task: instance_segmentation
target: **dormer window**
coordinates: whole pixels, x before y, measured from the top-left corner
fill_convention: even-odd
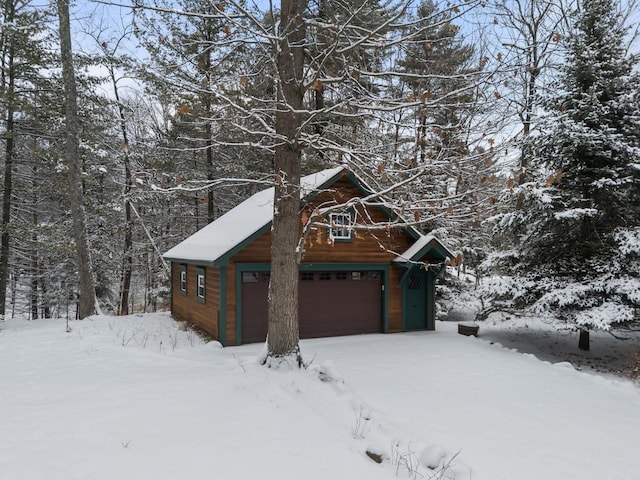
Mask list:
[[[330,220],[331,224],[330,233],[330,238],[335,241],[351,241],[352,239],[354,220],[354,214],[351,212],[340,212],[336,213],[330,213]]]

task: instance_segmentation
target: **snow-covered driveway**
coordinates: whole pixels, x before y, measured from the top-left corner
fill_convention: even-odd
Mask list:
[[[123,317],[98,317],[71,324],[73,331],[66,333],[63,320],[8,321],[0,326],[0,480],[228,480],[341,480],[398,478],[476,480],[638,480],[640,469],[637,442],[640,432],[640,388],[629,382],[583,373],[566,364],[554,365],[483,340],[456,335],[452,324],[440,324],[436,332],[334,338],[302,341],[303,355],[313,362],[307,371],[270,370],[255,363],[263,345],[250,345],[223,349],[180,330],[167,314]],[[385,456],[382,465],[376,464],[364,454],[368,448]]]

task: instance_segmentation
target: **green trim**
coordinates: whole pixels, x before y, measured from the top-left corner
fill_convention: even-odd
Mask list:
[[[195,295],[196,301],[205,305],[206,301],[206,272],[205,268],[196,268],[196,274]],[[198,280],[201,276],[203,280],[203,296],[199,296],[199,289]]]
[[[265,225],[248,237],[246,238],[219,257],[213,262],[214,265],[219,266],[228,266],[230,259],[236,254],[257,239],[267,232],[271,230],[272,221]]]
[[[401,283],[405,282],[411,271],[416,265],[415,263],[409,263],[401,265],[406,269],[406,270],[402,277],[401,276],[400,283]]]
[[[441,262],[454,255],[445,247],[434,237],[423,247],[406,262],[397,262],[400,263],[404,263],[417,262],[422,258],[426,256],[431,260],[435,260]],[[433,251],[435,255],[432,253]]]
[[[235,315],[236,345],[242,345],[242,277],[242,273],[248,271],[270,271],[270,263],[240,263],[235,265],[236,269],[235,288]]]
[[[219,336],[218,340],[223,346],[227,346],[227,335],[226,331],[227,321],[226,311],[227,301],[227,267],[222,265],[219,269],[220,275],[219,286],[220,288],[218,330]]]
[[[425,284],[423,292],[424,294],[425,308],[424,312],[426,317],[425,322],[425,330],[433,330],[435,325],[432,312],[434,307],[433,298],[431,291],[434,283],[432,271],[419,269],[419,272],[425,280]],[[402,331],[416,331],[408,329],[408,294],[409,296],[408,277],[417,265],[412,263],[411,263],[401,278],[402,286]]]
[[[202,267],[214,266],[214,262],[205,261],[188,259],[176,258],[162,257],[171,262],[183,264],[188,264],[196,266],[204,266]]]
[[[179,294],[183,296],[186,296],[188,291],[188,266],[185,264],[180,264],[179,267]],[[184,289],[183,287],[182,276],[183,272],[185,277],[184,282]]]
[[[425,311],[426,315],[426,330],[435,330],[435,285],[437,279],[446,268],[443,264],[438,271],[428,269],[425,273],[426,283],[424,292],[425,294],[426,307]],[[402,286],[402,330],[407,332],[407,312],[408,310],[407,305],[408,283],[407,279],[410,273],[416,265],[412,263],[407,269],[401,278]]]
[[[170,303],[170,311],[173,316],[173,303],[174,305],[173,296],[174,290],[173,286],[174,274],[174,262],[170,262],[170,279],[169,283],[170,293],[169,299]]]
[[[304,263],[299,266],[299,271],[338,271],[371,270],[383,272],[381,307],[382,311],[382,329],[383,333],[388,333],[389,329],[388,310],[388,298],[389,264],[367,263],[339,263],[322,262],[318,263]],[[249,271],[270,271],[270,263],[239,263],[235,265],[236,269],[235,289],[236,337],[237,345],[243,344],[241,340],[242,305],[242,273]]]

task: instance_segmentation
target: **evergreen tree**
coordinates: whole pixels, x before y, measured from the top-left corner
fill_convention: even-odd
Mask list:
[[[627,55],[624,44],[625,30],[618,23],[616,6],[611,0],[584,0],[576,21],[575,32],[569,39],[567,61],[552,95],[543,103],[548,113],[535,144],[532,160],[546,178],[541,188],[530,185],[529,193],[521,196],[521,203],[531,206],[526,216],[530,219],[522,239],[519,268],[521,272],[535,282],[534,309],[541,312],[551,312],[582,331],[580,348],[588,349],[588,330],[592,328],[610,329],[611,324],[639,320],[634,308],[640,306],[640,272],[638,268],[640,219],[640,79],[634,68],[639,59]]]

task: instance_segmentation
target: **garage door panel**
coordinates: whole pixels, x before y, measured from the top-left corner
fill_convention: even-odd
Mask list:
[[[299,291],[299,322],[301,338],[308,338],[370,333],[378,333],[382,331],[382,312],[381,305],[383,272],[376,271],[348,272],[302,272],[300,276]],[[242,289],[242,343],[264,341],[267,333],[267,315],[268,273],[246,272],[250,274],[243,278]]]

